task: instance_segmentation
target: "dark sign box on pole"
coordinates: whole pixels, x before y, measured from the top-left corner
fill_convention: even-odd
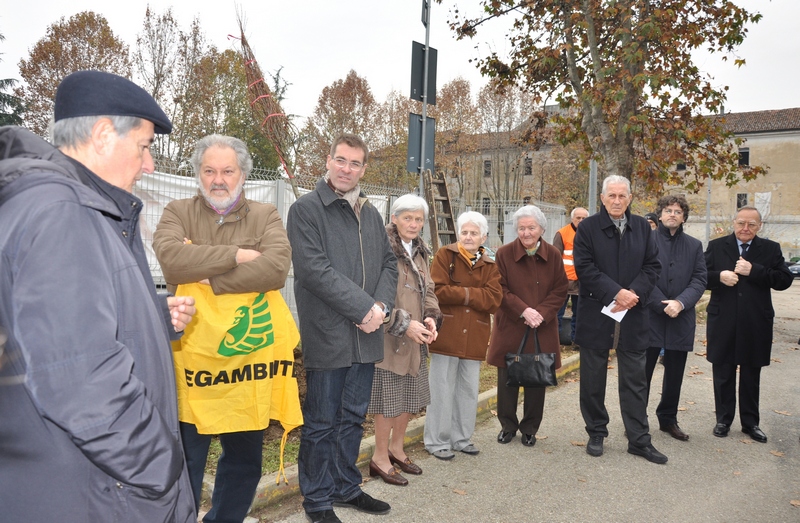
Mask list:
[[[409,113],[409,131],[408,144],[407,171],[414,173],[420,172],[420,159],[422,124],[422,116],[414,113]],[[426,125],[425,162],[422,171],[429,169],[433,170],[434,164],[435,119],[428,117],[426,120]]]
[[[422,101],[423,95],[424,72],[425,58],[425,46],[420,43],[412,41],[412,57],[410,98],[414,100]],[[437,49],[430,48],[428,71],[428,76],[427,103],[435,106],[436,102],[436,81],[437,59]]]

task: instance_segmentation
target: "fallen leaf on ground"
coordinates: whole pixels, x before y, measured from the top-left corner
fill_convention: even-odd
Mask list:
[[[680,407],[676,410],[681,411],[685,411],[688,409],[685,407]]]
[[[538,440],[544,440],[548,438],[548,436],[546,435],[535,435],[535,439]]]
[[[780,414],[786,416],[791,416],[790,412],[786,411],[784,411],[774,410],[775,413]]]
[[[691,405],[695,405],[697,403],[693,401],[686,401],[687,404]]]
[[[782,363],[782,361],[780,359],[776,358],[770,358],[770,361],[778,363]]]
[[[570,443],[574,446],[581,446],[581,447],[585,446],[585,442],[579,441],[574,441],[574,440]]]
[[[749,439],[743,439],[739,441],[741,442],[741,443],[749,445],[753,443],[753,440]]]
[[[584,478],[577,478],[578,481],[582,482],[586,482],[587,480]],[[793,501],[792,503],[794,503]]]
[[[606,369],[612,369],[616,368],[612,365],[610,365],[606,367],[608,368]]]
[[[697,352],[696,351],[695,356],[704,357],[706,356],[706,352]]]
[[[490,411],[493,416],[497,416],[497,411],[492,409],[490,409]]]
[[[466,491],[458,489],[453,489],[453,492],[460,495],[466,495]]]
[[[734,470],[733,475],[737,476],[740,476],[741,475],[741,471],[735,471]]]
[[[786,454],[784,453],[779,451],[773,450],[769,452],[776,457],[782,457]]]
[[[791,500],[790,503],[792,506],[796,507],[800,507],[800,500]]]

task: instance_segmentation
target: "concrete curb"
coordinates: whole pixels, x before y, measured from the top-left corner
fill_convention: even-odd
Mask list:
[[[279,478],[277,473],[269,474],[262,477],[256,490],[256,494],[252,508],[261,507],[276,503],[288,497],[300,494],[297,464],[285,468],[286,482]],[[493,415],[493,411],[496,407],[496,387],[479,394],[477,412],[477,421],[480,422]],[[406,431],[405,445],[409,446],[423,440],[425,417],[421,416],[410,421]],[[358,467],[367,465],[373,454],[375,444],[374,435],[362,440],[358,460]],[[562,361],[562,366],[557,372],[557,377],[561,377],[580,368],[580,354],[575,354]],[[214,481],[214,476],[206,474],[204,478],[204,489],[209,496],[213,489]]]

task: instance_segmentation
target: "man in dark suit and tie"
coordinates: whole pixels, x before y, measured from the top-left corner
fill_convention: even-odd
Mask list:
[[[762,217],[756,208],[747,206],[739,209],[734,220],[734,234],[710,241],[705,253],[708,274],[708,288],[712,291],[707,310],[707,358],[712,364],[717,425],[712,432],[717,437],[726,437],[735,416],[736,404],[736,370],[739,365],[739,406],[742,431],[758,442],[767,443],[767,436],[759,427],[759,397],[761,368],[770,364],[774,313],[771,297],[771,289],[784,290],[791,286],[793,277],[786,267],[779,243],[755,236],[762,226]]]

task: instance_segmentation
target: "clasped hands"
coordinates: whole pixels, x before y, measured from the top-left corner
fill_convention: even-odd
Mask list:
[[[664,309],[665,313],[672,318],[676,318],[680,313],[683,309],[682,304],[677,300],[662,300],[661,303],[666,305]]]
[[[735,265],[734,271],[725,270],[720,272],[720,282],[729,287],[736,285],[738,282],[739,276],[749,276],[752,268],[752,264],[740,256]]]
[[[412,319],[405,334],[407,336],[416,343],[423,344],[429,344],[435,341],[438,336],[438,332],[436,328],[436,321],[432,318],[428,317],[421,322]]]
[[[526,325],[532,328],[537,328],[544,320],[543,316],[536,310],[530,307],[528,307],[523,311],[522,316]]]
[[[626,310],[630,310],[639,303],[639,296],[634,292],[627,289],[621,289],[615,297],[614,301],[614,305],[611,309],[612,314]]]

